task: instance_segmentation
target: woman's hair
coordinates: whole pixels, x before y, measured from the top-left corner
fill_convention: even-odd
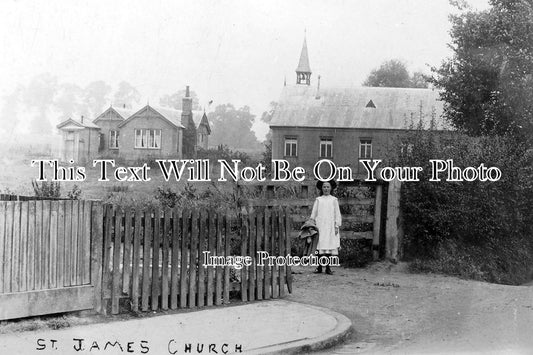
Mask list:
[[[316,185],[316,186],[319,191],[319,195],[322,196],[323,194],[322,188],[324,183],[323,181],[318,181]],[[329,183],[331,187],[331,191],[333,194],[333,192],[337,186],[337,185],[336,181],[332,179],[333,180],[325,181],[325,182]]]

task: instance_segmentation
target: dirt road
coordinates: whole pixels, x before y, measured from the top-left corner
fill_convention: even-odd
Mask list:
[[[294,292],[288,299],[330,308],[352,319],[354,332],[347,343],[323,353],[351,354],[356,353],[426,354],[431,353],[482,353],[533,354],[533,287],[497,285],[437,275],[411,274],[405,271],[406,266],[380,263],[365,269],[336,269],[335,275],[315,274],[308,268],[297,269],[301,274],[294,275],[295,283]]]

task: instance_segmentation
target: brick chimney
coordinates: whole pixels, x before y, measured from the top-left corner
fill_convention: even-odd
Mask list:
[[[186,89],[185,96],[182,100],[182,108],[183,114],[190,114],[192,110],[192,99],[190,96],[189,86],[186,86]]]
[[[183,156],[187,158],[196,158],[197,141],[197,137],[195,124],[193,120],[192,111],[192,98],[190,97],[189,86],[186,86],[186,91],[185,96],[182,100],[182,105],[181,122],[185,129],[183,132],[182,147],[183,145]]]
[[[181,121],[182,125],[186,128],[189,128],[190,122],[191,120],[192,122],[192,100],[190,96],[189,86],[186,86],[186,89],[185,96],[182,100],[182,114]]]

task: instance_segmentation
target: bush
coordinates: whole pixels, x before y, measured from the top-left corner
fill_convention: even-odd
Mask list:
[[[72,190],[67,193],[67,197],[70,199],[73,199],[78,200],[80,197],[82,193],[82,192],[78,185],[74,185],[72,188]]]
[[[412,150],[400,152],[396,163],[400,166],[422,166],[424,169],[420,176],[420,182],[403,183],[401,199],[405,233],[402,244],[405,259],[414,261],[412,269],[439,272],[493,282],[517,284],[527,280],[533,266],[533,183],[533,150],[524,145],[518,144],[510,137],[495,136],[475,138],[458,136],[442,144],[431,131],[417,130],[411,138]],[[497,166],[502,172],[502,178],[496,182],[482,181],[464,182],[428,182],[430,172],[429,159],[451,159],[460,167],[476,167],[483,163],[487,166]]]
[[[35,196],[45,198],[57,198],[61,197],[60,186],[60,182],[48,181],[43,181],[39,183],[35,180],[32,180],[32,186],[34,190]]]
[[[339,260],[343,267],[364,267],[373,260],[372,251],[372,240],[364,239],[341,239],[341,247],[339,250]]]
[[[216,148],[204,149],[199,148],[197,154],[197,159],[207,159],[214,163],[221,159],[229,161],[233,159],[239,160],[245,165],[250,164],[251,160],[250,156],[246,153],[238,151],[231,150],[228,146],[224,145],[220,145]]]
[[[208,187],[202,190],[198,190],[194,185],[189,183],[185,184],[182,190],[170,187],[158,187],[156,191],[155,198],[161,206],[172,208],[176,206],[183,208],[198,208],[198,207],[220,211],[227,210],[234,213],[239,213],[243,207],[246,207],[246,200],[256,195],[255,187],[233,183],[230,188],[224,187],[213,181]]]

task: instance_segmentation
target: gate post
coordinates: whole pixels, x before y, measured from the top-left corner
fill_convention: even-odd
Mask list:
[[[401,182],[396,179],[389,182],[387,204],[386,234],[386,249],[385,254],[387,259],[394,262],[397,262],[399,257],[399,249],[401,240],[403,233],[400,216],[401,212],[400,207],[400,200]]]
[[[372,249],[373,257],[374,262],[379,259],[379,250],[381,227],[381,222],[382,200],[382,184],[378,184],[376,187],[375,206],[374,211],[373,234]]]

